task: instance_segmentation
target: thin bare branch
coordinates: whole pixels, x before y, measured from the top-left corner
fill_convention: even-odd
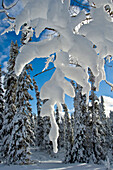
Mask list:
[[[2,0],[2,5],[3,9],[8,10],[15,6],[19,1],[20,0],[16,0],[18,1],[12,3],[11,5],[7,6],[5,5],[4,0]]]
[[[5,13],[8,19],[15,20],[15,17],[13,17],[9,16],[8,12],[4,9],[2,9],[1,8],[0,13]]]
[[[3,9],[0,10],[0,13],[5,13],[8,19],[13,20],[15,20],[15,17],[12,17],[8,15],[10,14],[6,11],[14,7],[19,1],[20,0],[16,0],[18,1],[12,3],[11,5],[7,6],[5,5],[4,0],[2,0],[2,5]]]
[[[52,68],[45,70],[33,76],[34,77],[39,75],[43,73],[51,70],[55,68],[56,67],[52,67]]]
[[[74,0],[78,5],[78,6],[88,10],[92,7],[93,8],[97,8],[93,5],[90,5],[84,4],[78,1],[79,0]]]
[[[111,87],[111,91],[113,91],[113,84],[111,83],[106,80],[104,81]]]
[[[2,13],[6,11],[4,9],[0,9],[0,13]]]
[[[6,12],[8,11],[4,11],[8,19],[15,20],[17,18],[13,17],[9,16],[10,15]]]

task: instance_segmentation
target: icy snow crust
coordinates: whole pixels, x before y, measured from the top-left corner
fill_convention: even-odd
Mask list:
[[[83,93],[87,95],[87,100],[88,98],[90,89],[90,85],[88,81],[88,68],[89,66],[96,78],[95,86],[99,89],[99,83],[106,78],[104,68],[104,58],[108,55],[113,55],[113,24],[110,19],[108,15],[104,10],[104,5],[109,3],[113,8],[111,0],[90,0],[90,5],[93,1],[97,7],[91,9],[91,13],[92,21],[88,24],[82,26],[79,31],[79,34],[74,34],[73,31],[74,28],[85,19],[85,14],[83,10],[75,17],[70,17],[68,10],[69,8],[69,0],[65,0],[63,4],[60,0],[22,0],[24,8],[21,12],[16,18],[15,25],[15,31],[18,35],[22,25],[26,23],[33,28],[34,28],[36,37],[38,37],[43,30],[48,27],[54,29],[58,33],[58,37],[53,37],[49,40],[43,40],[39,42],[30,42],[23,46],[16,60],[15,71],[18,76],[26,64],[30,62],[35,58],[49,57],[49,55],[56,52],[56,59],[54,62],[56,69],[52,77],[49,81],[45,83],[41,90],[41,99],[49,99],[42,107],[41,114],[43,116],[50,116],[51,124],[51,130],[49,135],[50,139],[53,143],[54,152],[57,152],[57,139],[59,134],[58,129],[54,116],[54,106],[57,104],[59,111],[62,111],[62,103],[64,103],[65,98],[65,94],[74,97],[74,90],[71,84],[64,77],[74,80],[83,87]],[[69,62],[69,55],[73,56],[73,62],[80,65],[73,67]],[[93,44],[97,46],[97,48],[93,48]],[[99,53],[99,55],[96,54]]]

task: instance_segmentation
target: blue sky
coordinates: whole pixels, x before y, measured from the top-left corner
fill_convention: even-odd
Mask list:
[[[21,34],[20,34],[17,36],[14,31],[9,33],[5,33],[7,34],[0,36],[0,64],[2,65],[2,69],[5,71],[6,71],[7,61],[9,58],[9,53],[11,40],[13,40],[15,43],[16,39],[20,47],[21,43],[20,42]],[[41,72],[43,69],[45,65],[45,59],[35,59],[35,60],[31,62],[33,67],[33,71],[31,73],[31,77],[37,73]],[[40,89],[44,83],[50,79],[54,71],[54,69],[52,70],[44,73],[40,75],[35,77],[35,79],[39,88]],[[102,96],[100,95],[112,97],[113,99],[113,91],[112,93],[109,85],[107,85],[103,80],[100,84],[100,87],[99,92],[96,92],[97,96]],[[113,67],[110,66],[113,66],[113,61],[111,64],[107,63],[105,67],[107,80],[113,83]],[[15,16],[19,13],[22,8],[21,0],[20,0],[18,4],[12,9],[9,12],[11,16]],[[6,21],[3,21],[3,19],[5,16],[5,14],[1,13],[0,14],[0,35],[8,25]],[[73,107],[73,99],[69,97],[66,97],[66,104],[67,104],[70,111],[72,111]],[[34,91],[29,93],[33,94],[32,95],[34,99],[31,103],[32,105],[33,113],[36,113],[36,106],[35,93]],[[13,0],[5,0],[6,4],[7,5],[8,5],[15,1]],[[53,67],[53,66],[52,62],[49,66],[49,68]],[[1,0],[0,2],[0,9],[2,9]],[[77,0],[78,2],[80,1],[78,0]],[[82,1],[84,0],[80,0]],[[75,5],[75,2],[74,3]],[[109,99],[110,101],[110,98]]]

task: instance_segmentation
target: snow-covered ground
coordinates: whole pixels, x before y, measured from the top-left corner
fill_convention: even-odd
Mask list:
[[[45,170],[67,170],[65,169],[70,170],[103,170],[107,169],[103,166],[95,165],[87,164],[83,163],[85,164],[63,164],[59,161],[55,161],[49,160],[51,161],[46,161],[39,163],[41,164],[31,165],[21,165],[23,166],[15,165],[8,166],[2,165],[0,166],[0,170],[42,170],[40,169]]]
[[[32,155],[32,159],[36,161],[37,162],[31,165],[10,165],[10,166],[2,164],[0,166],[0,170],[106,170],[106,169],[105,165],[100,165],[90,164],[82,163],[66,164],[62,163],[62,158],[63,154],[61,152],[60,154],[60,158],[57,153],[56,156],[54,154],[54,158],[51,158],[48,154],[43,152],[39,152],[38,150],[35,150]],[[112,165],[111,170],[113,170],[113,166]]]

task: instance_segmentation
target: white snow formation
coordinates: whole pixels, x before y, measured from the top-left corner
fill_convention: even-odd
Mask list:
[[[55,120],[54,115],[54,107],[57,103],[58,108],[62,113],[62,103],[64,103],[65,95],[66,94],[74,98],[74,90],[71,84],[64,77],[74,80],[83,87],[83,93],[87,95],[87,99],[88,99],[90,88],[90,84],[88,81],[88,68],[91,69],[96,79],[95,85],[99,90],[99,84],[101,81],[106,79],[104,68],[104,58],[109,55],[113,56],[113,24],[110,16],[104,9],[105,5],[109,4],[112,10],[113,5],[111,0],[89,0],[89,4],[95,6],[90,11],[92,20],[86,24],[82,24],[77,34],[73,31],[86,17],[84,10],[80,11],[74,18],[69,15],[69,8],[70,0],[48,0],[44,1],[40,0],[22,0],[24,7],[20,14],[16,17],[15,26],[15,31],[18,36],[22,25],[26,23],[35,30],[36,37],[39,37],[40,33],[46,28],[50,28],[57,32],[58,36],[53,37],[48,40],[42,40],[38,42],[29,42],[21,48],[21,51],[17,57],[16,61],[15,70],[16,74],[19,75],[26,64],[30,62],[35,58],[50,57],[50,54],[56,53],[56,59],[54,62],[56,69],[52,77],[49,81],[45,83],[41,90],[41,98],[49,100],[43,105],[41,113],[42,116],[50,116],[51,124],[51,130],[49,136],[51,141],[53,142],[54,152],[57,152],[58,127]],[[69,56],[72,56],[74,63],[77,63],[74,68],[69,61]],[[95,44],[96,48],[93,48]]]

